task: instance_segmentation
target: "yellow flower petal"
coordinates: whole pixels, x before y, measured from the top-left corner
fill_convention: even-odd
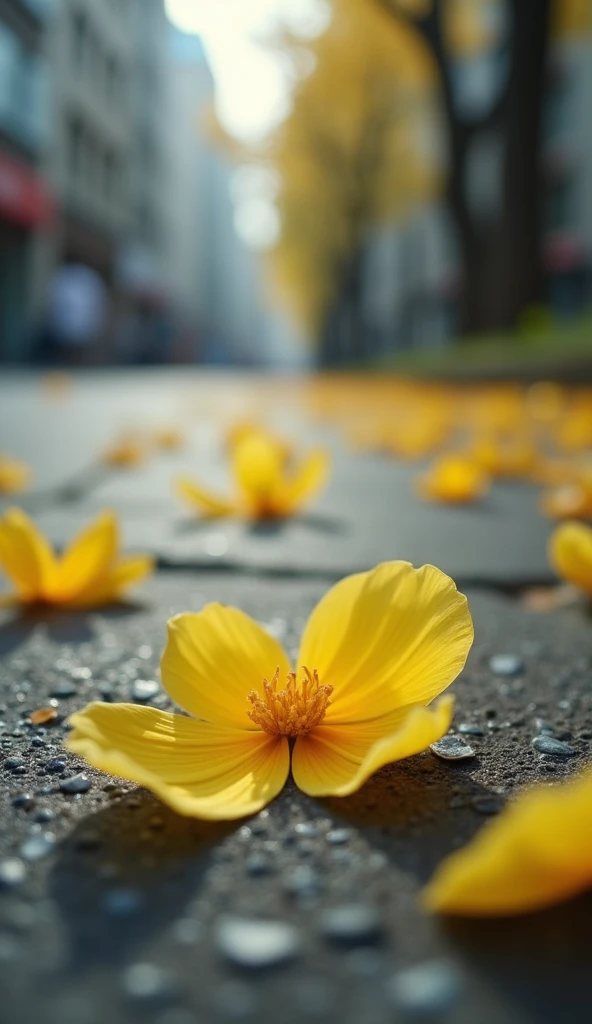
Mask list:
[[[72,601],[67,603],[80,607],[96,607],[116,601],[121,598],[122,593],[154,571],[155,561],[154,557],[149,555],[137,555],[118,559],[106,576],[102,577],[87,589],[83,591]]]
[[[280,450],[274,439],[261,433],[250,432],[238,441],[232,449],[232,468],[236,481],[250,508],[254,513],[263,515],[267,514],[272,515],[276,514],[275,504],[273,499],[281,486],[284,461]]]
[[[531,912],[560,902],[592,886],[592,771],[588,772],[564,785],[532,790],[524,794],[480,831],[476,838],[465,848],[446,859],[439,867],[423,894],[423,904],[430,911],[469,916],[501,916]]]
[[[405,705],[427,703],[449,686],[463,668],[473,640],[473,627],[466,597],[458,592],[453,580],[429,564],[417,570],[407,562],[386,562],[369,572],[347,577],[330,590],[313,611],[303,636],[298,663],[318,672],[321,683],[333,686],[332,703],[326,714],[326,725],[374,719]]]
[[[375,772],[385,765],[421,752],[447,732],[451,723],[454,701],[451,696],[444,696],[431,708],[418,706],[371,721],[348,725],[320,725],[309,734],[297,738],[292,758],[292,772],[297,785],[310,796],[345,796],[354,792]]]
[[[270,679],[278,667],[282,678],[288,675],[290,666],[287,656],[279,644],[254,621],[240,610],[211,603],[200,613],[183,613],[169,620],[167,644],[161,662],[163,686],[175,702],[198,718],[243,730],[255,729],[247,714],[252,708],[248,701],[248,694],[253,689],[260,689],[264,678]]]
[[[42,600],[52,585],[57,565],[55,556],[48,542],[32,521],[19,508],[8,509],[0,521],[0,565],[17,589],[22,600]]]
[[[115,515],[109,512],[104,512],[93,523],[77,535],[66,550],[59,563],[54,585],[54,596],[60,600],[68,601],[95,584],[108,574],[118,547],[118,527]]]
[[[175,484],[177,492],[181,498],[187,501],[204,516],[214,518],[228,516],[237,511],[236,502],[232,502],[220,497],[186,478],[178,478]]]
[[[73,730],[66,741],[67,748],[100,769],[137,783],[149,789],[174,810],[183,815],[214,820],[228,820],[256,813],[278,794],[284,786],[289,770],[289,747],[285,738],[274,737],[262,732],[245,732],[201,722],[155,709],[124,704],[116,705],[93,703],[70,718]]]
[[[322,450],[317,450],[310,453],[302,462],[297,472],[293,478],[288,480],[279,488],[275,501],[279,515],[288,515],[303,505],[321,490],[327,479],[330,467],[330,459],[328,453]]]
[[[11,458],[0,453],[0,495],[19,492],[27,486],[31,476],[31,471],[29,466],[25,463]]]
[[[559,576],[592,595],[592,528],[578,522],[566,522],[558,527],[551,536],[549,543],[549,558],[552,566]]]

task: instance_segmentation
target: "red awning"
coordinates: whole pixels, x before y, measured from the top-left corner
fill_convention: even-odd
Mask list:
[[[49,223],[54,215],[54,206],[50,194],[41,177],[24,164],[5,152],[0,151],[0,218],[28,227],[40,227]]]

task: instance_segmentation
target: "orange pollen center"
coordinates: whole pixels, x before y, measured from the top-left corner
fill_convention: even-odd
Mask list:
[[[333,687],[329,685],[321,685],[316,669],[312,673],[303,666],[303,679],[299,684],[296,673],[289,672],[285,688],[279,689],[279,667],[271,680],[263,679],[263,696],[253,689],[247,697],[253,708],[247,712],[249,718],[269,734],[293,737],[306,734],[321,723],[331,702],[329,698],[333,691]]]

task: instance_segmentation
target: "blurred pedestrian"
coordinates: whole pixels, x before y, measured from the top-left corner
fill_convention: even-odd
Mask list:
[[[107,289],[100,275],[92,268],[80,263],[63,264],[54,274],[49,283],[46,317],[42,346],[45,361],[80,365],[89,362],[92,352],[100,342],[106,327],[108,308]]]

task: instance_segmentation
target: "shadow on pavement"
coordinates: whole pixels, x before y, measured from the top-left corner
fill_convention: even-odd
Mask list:
[[[592,951],[590,943],[590,922],[592,918],[592,892],[553,908],[524,916],[494,920],[476,920],[444,919],[440,926],[444,937],[475,973],[523,1008],[526,1019],[555,1024],[565,1021],[571,1024],[586,1024],[590,1019],[590,979],[592,972]]]
[[[208,851],[216,843],[235,830],[241,822],[220,823],[202,822],[176,815],[149,793],[138,789],[132,795],[86,819],[62,843],[49,885],[52,899],[56,900],[67,935],[69,958],[64,970],[80,972],[104,964],[121,964],[141,944],[176,920],[194,896],[209,862]]]
[[[139,602],[128,601],[102,607],[78,610],[39,606],[17,610],[17,614],[0,624],[0,657],[8,655],[25,643],[38,628],[44,628],[52,641],[59,644],[66,643],[82,643],[92,640],[96,631],[90,617],[97,613],[106,618],[118,618],[133,615],[145,610],[146,606]]]

